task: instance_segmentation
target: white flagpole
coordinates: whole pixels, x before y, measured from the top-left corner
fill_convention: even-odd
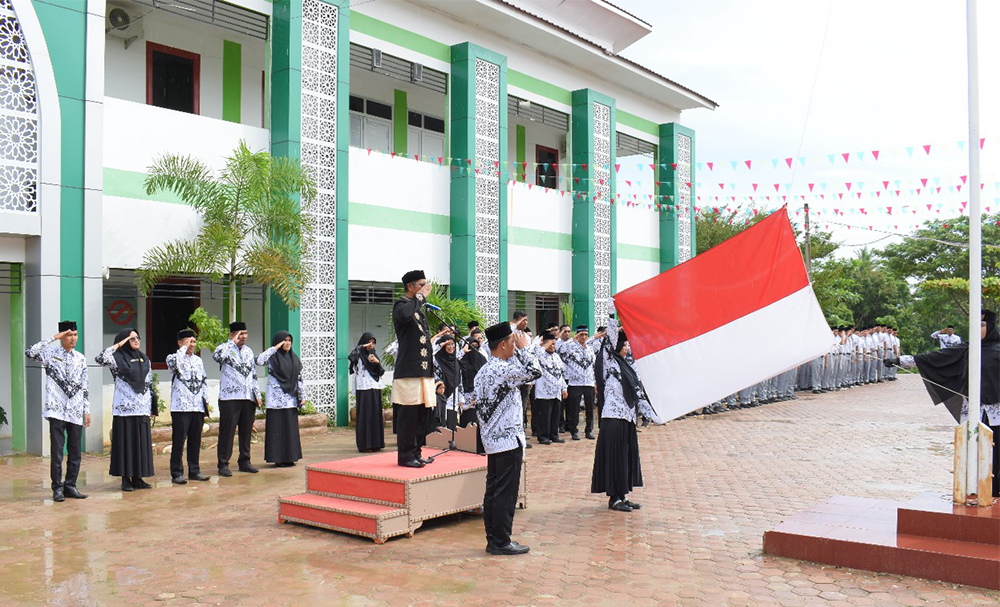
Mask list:
[[[968,89],[969,119],[969,137],[968,141],[969,157],[969,224],[970,228],[969,241],[969,334],[968,341],[969,363],[969,416],[968,420],[966,494],[978,492],[979,430],[981,395],[981,344],[982,244],[980,191],[979,102],[977,0],[967,0]],[[980,505],[990,501],[990,496],[978,496]]]

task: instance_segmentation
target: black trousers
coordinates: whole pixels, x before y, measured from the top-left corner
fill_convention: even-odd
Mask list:
[[[522,422],[526,427],[528,423],[528,411],[530,407],[530,385],[523,384],[518,387],[519,389],[522,401]]]
[[[397,407],[396,420],[397,448],[397,463],[401,464],[418,459],[421,455],[421,448],[425,442],[428,420],[432,410],[422,405],[401,405]]]
[[[219,400],[220,420],[218,450],[218,465],[219,469],[227,468],[233,451],[235,432],[239,430],[239,451],[238,464],[242,466],[250,463],[251,447],[251,438],[256,408],[256,403],[249,400]]]
[[[594,426],[594,418],[595,390],[593,386],[571,386],[568,387],[568,397],[566,401],[567,419],[567,430],[572,434],[577,434],[580,416],[579,405],[582,396],[585,405],[586,424],[585,427],[585,433],[592,433]]]
[[[182,456],[183,456],[185,443],[187,444],[186,455],[189,476],[194,476],[200,474],[200,461],[201,440],[205,414],[198,412],[171,412],[172,428],[172,447],[170,465],[171,474],[173,478],[183,477],[184,471]]]
[[[484,525],[488,544],[500,547],[510,544],[513,522],[517,501],[523,458],[523,449],[518,447],[508,451],[487,455],[487,468],[486,485],[483,504]]]
[[[53,491],[60,489],[65,486],[76,487],[77,480],[81,463],[82,425],[50,418],[49,423],[51,461],[50,465],[51,487]],[[62,475],[62,464],[65,451],[67,461],[65,482]]]
[[[533,411],[533,418],[537,419],[537,435],[539,439],[544,439],[553,440],[558,439],[558,429],[560,420],[562,413],[561,399],[541,399],[535,398],[535,411]]]

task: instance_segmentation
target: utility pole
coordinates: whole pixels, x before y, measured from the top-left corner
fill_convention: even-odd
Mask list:
[[[804,206],[805,218],[805,262],[807,273],[807,277],[811,283],[811,238],[810,227],[809,204],[805,202]]]

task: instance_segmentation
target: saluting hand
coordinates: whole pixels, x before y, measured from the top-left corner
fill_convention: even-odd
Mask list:
[[[70,332],[68,329],[67,331],[63,331],[56,334],[52,337],[52,340],[59,340]]]

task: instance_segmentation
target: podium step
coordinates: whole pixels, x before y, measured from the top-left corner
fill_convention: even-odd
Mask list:
[[[395,536],[410,533],[408,510],[399,507],[309,493],[304,493],[285,497],[279,498],[279,521],[303,524],[367,537],[379,543]]]

